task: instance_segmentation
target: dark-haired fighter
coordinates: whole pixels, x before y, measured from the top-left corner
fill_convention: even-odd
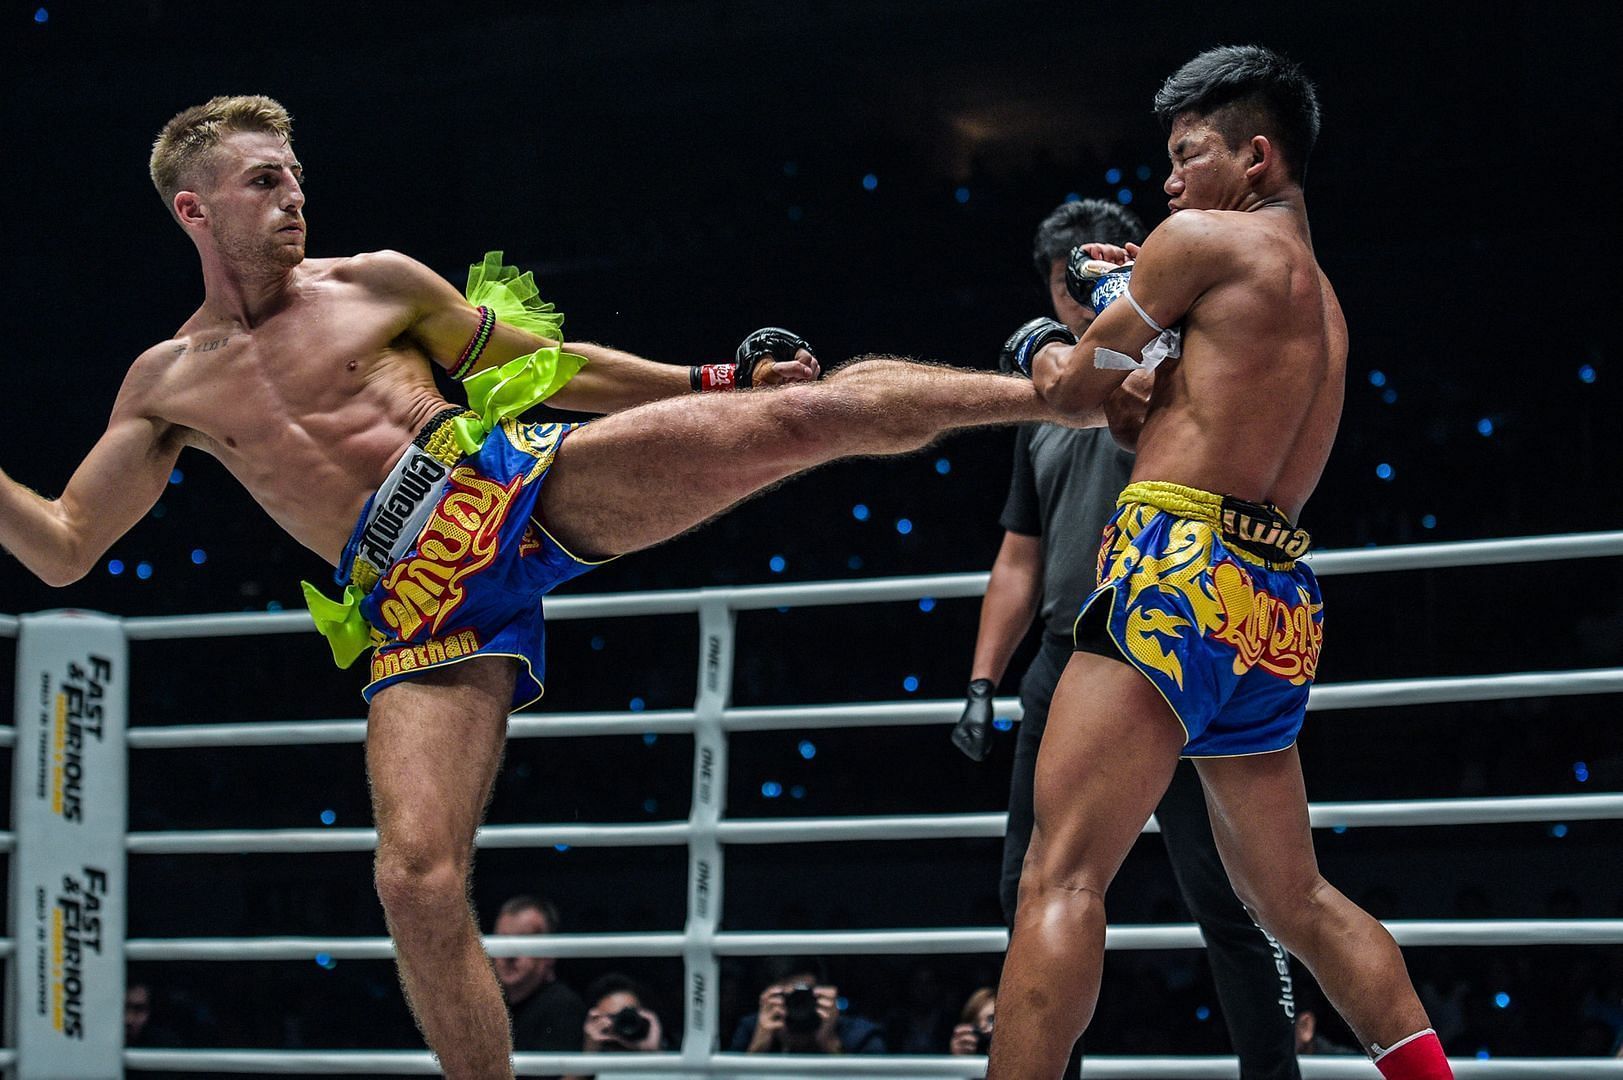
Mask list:
[[[986,588],[975,644],[968,702],[952,739],[973,758],[983,759],[989,746],[994,688],[1040,607],[1043,643],[1020,682],[1022,715],[1014,753],[999,896],[1006,920],[1013,925],[1021,873],[1032,833],[1034,774],[1053,693],[1074,650],[1072,631],[1078,599],[1093,587],[1096,553],[1076,538],[1100,535],[1133,471],[1134,455],[1117,442],[1136,445],[1135,409],[1126,429],[1072,428],[1057,424],[1024,424],[1016,435],[1013,472],[1000,521],[1006,531]],[[1294,1044],[1294,998],[1281,947],[1255,926],[1236,898],[1222,868],[1193,762],[1179,765],[1155,813],[1178,888],[1202,933],[1224,1020],[1240,1062],[1240,1080],[1299,1080]],[[1116,201],[1090,199],[1058,205],[1040,224],[1034,242],[1034,265],[1047,287],[1055,315],[1074,332],[1081,333],[1096,315],[1067,288],[1067,264],[1075,248],[1102,260],[1124,258],[1145,236],[1138,216]]]
[[[1099,587],[1081,604],[1073,654],[1057,688],[1037,765],[1034,828],[1000,993],[990,1079],[1057,1077],[1096,1004],[1104,944],[1106,889],[1167,785],[1180,755],[1196,758],[1220,852],[1234,889],[1261,925],[1306,963],[1388,1080],[1439,1080],[1452,1075],[1389,933],[1322,878],[1315,859],[1296,741],[1322,642],[1323,605],[1313,574],[1297,561],[1309,539],[1294,523],[1319,480],[1341,413],[1348,333],[1336,297],[1313,255],[1301,183],[1318,127],[1317,93],[1294,66],[1262,47],[1226,47],[1203,53],[1172,75],[1156,97],[1156,111],[1169,128],[1171,217],[1147,238],[1131,273],[1113,273],[1092,297],[1100,313],[1077,343],[1062,326],[1033,321],[1010,338],[1009,355],[1063,413],[1080,413],[1112,400],[1135,365],[1157,364],[1133,474],[1099,546]]]
[[[40,497],[0,473],[0,544],[51,585],[75,582],[156,502],[183,447],[216,456],[288,534],[337,567],[345,601],[311,604],[338,657],[352,659],[373,644],[366,755],[378,835],[375,874],[408,1003],[448,1077],[511,1077],[508,1014],[468,904],[473,844],[500,760],[509,712],[541,694],[542,594],[605,558],[662,543],[791,474],[843,456],[907,453],[952,428],[1052,418],[1029,383],[993,374],[879,359],[850,364],[825,381],[754,393],[687,394],[732,384],[736,375],[807,377],[816,372],[804,342],[782,331],[753,335],[741,369],[692,373],[588,344],[561,353],[559,320],[525,276],[491,258],[476,268],[467,297],[419,262],[394,252],[305,260],[305,194],[287,112],[268,97],[220,98],[174,117],[155,144],[151,173],[168,209],[198,250],[206,292],[199,307],[170,338],[146,350],[130,365],[107,428],[55,500]],[[520,423],[514,414],[547,397],[565,408],[616,414],[582,427]],[[436,390],[431,363],[465,379],[472,410],[455,407]]]

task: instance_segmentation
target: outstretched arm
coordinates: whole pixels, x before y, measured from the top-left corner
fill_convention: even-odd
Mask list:
[[[55,499],[44,498],[0,472],[0,544],[50,586],[65,586],[83,577],[116,540],[150,510],[161,495],[183,444],[176,428],[141,412],[132,385],[137,379],[133,370],[115,406],[107,429],[71,477],[62,495]]]
[[[1148,316],[1163,328],[1179,324],[1200,296],[1222,280],[1233,266],[1222,235],[1210,216],[1200,211],[1181,211],[1162,223],[1145,241],[1132,268],[1131,294]],[[1033,358],[1032,378],[1044,400],[1066,415],[1082,415],[1105,404],[1124,382],[1129,372],[1095,367],[1095,352],[1101,347],[1136,358],[1158,334],[1128,302],[1111,303],[1094,319],[1075,347],[1052,342]]]
[[[434,361],[449,370],[478,329],[481,315],[453,285],[424,265],[398,252],[384,251],[357,258],[359,272],[370,276],[377,285],[401,296],[412,306],[413,319],[408,333]],[[606,413],[692,392],[688,367],[656,362],[622,351],[591,343],[565,342],[564,350],[586,358],[589,363],[547,402],[556,407],[580,412]],[[500,365],[517,357],[559,343],[498,321],[480,359],[467,374]],[[808,356],[793,363],[761,364],[757,379],[762,385],[815,377],[815,362]]]

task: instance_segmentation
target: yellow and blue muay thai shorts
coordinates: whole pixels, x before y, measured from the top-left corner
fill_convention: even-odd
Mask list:
[[[1224,757],[1275,752],[1293,745],[1301,727],[1323,640],[1323,600],[1314,574],[1296,560],[1310,548],[1309,534],[1291,524],[1277,508],[1162,482],[1129,484],[1118,499],[1118,510],[1102,532],[1096,588],[1082,606],[1073,632],[1077,648],[1127,661],[1156,687],[1185,729],[1184,757]]]
[[[339,583],[365,590],[358,610],[371,629],[374,648],[364,699],[398,681],[477,656],[506,656],[521,661],[511,707],[518,711],[543,694],[545,633],[541,596],[600,564],[575,557],[552,537],[534,516],[537,498],[558,447],[574,425],[501,420],[474,454],[464,454],[453,437],[451,420],[473,414],[451,408],[430,419],[364,509],[334,574]]]

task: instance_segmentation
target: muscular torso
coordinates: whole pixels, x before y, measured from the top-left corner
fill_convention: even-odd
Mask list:
[[[1218,213],[1236,252],[1234,273],[1196,300],[1183,322],[1182,358],[1158,368],[1149,410],[1139,441],[1133,480],[1163,480],[1250,500],[1276,503],[1294,521],[1316,486],[1332,446],[1342,409],[1347,343],[1346,324],[1331,285],[1318,266],[1299,217],[1281,210]]]
[[[130,377],[140,390],[143,411],[172,426],[172,437],[217,457],[291,536],[335,564],[365,502],[425,421],[447,404],[435,389],[428,357],[403,336],[412,319],[408,306],[367,287],[356,271],[364,255],[354,259],[308,260],[299,266],[285,304],[250,328],[198,312],[171,340],[143,353]]]

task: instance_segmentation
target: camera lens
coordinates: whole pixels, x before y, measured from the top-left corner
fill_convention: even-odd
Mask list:
[[[611,1030],[614,1037],[621,1042],[631,1044],[640,1042],[647,1037],[650,1027],[648,1019],[635,1007],[625,1006],[611,1017]]]
[[[802,984],[794,987],[784,996],[785,1015],[784,1024],[788,1031],[797,1034],[809,1034],[815,1032],[820,1025],[815,992],[811,986]]]

